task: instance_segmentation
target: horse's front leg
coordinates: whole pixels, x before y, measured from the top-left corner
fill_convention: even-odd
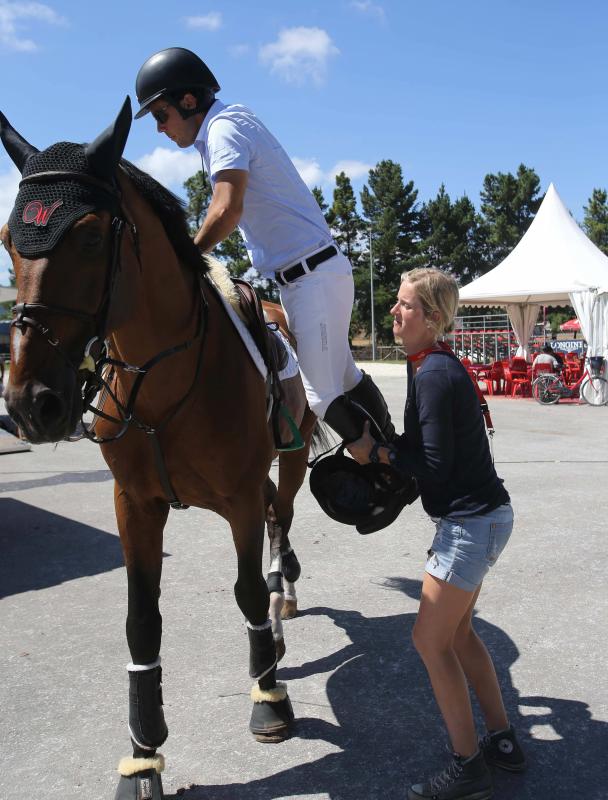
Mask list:
[[[238,575],[234,590],[237,603],[246,620],[250,649],[250,676],[256,680],[251,692],[253,703],[250,730],[259,742],[277,742],[285,739],[290,725],[293,720],[293,712],[285,684],[276,682],[277,656],[271,621],[269,617],[269,591],[262,572],[265,511],[263,492],[259,491],[249,496],[240,496],[233,506],[229,519],[231,526],[238,560]]]
[[[166,740],[168,732],[163,713],[162,680],[160,653],[162,622],[159,605],[163,533],[168,514],[168,505],[162,501],[142,502],[115,486],[115,506],[128,579],[128,609],[126,630],[131,662],[127,667],[129,679],[129,724],[133,753],[132,757],[122,758],[118,768],[120,779],[115,800],[161,800],[163,796],[160,774],[164,767],[164,757],[156,751]]]

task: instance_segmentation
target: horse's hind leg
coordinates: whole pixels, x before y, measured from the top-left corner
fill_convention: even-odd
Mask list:
[[[277,742],[286,738],[289,726],[293,719],[293,713],[285,684],[276,682],[277,654],[269,613],[269,590],[262,573],[262,567],[265,508],[262,491],[253,496],[240,496],[231,513],[230,519],[237,556],[238,576],[235,586],[235,596],[239,607],[246,619],[250,649],[250,676],[256,680],[251,693],[253,703],[250,730],[260,742]]]
[[[163,530],[169,510],[165,503],[157,502],[141,505],[116,488],[115,503],[128,580],[128,611],[126,627],[128,644],[132,661],[127,667],[129,678],[129,727],[134,756],[121,759],[118,770],[121,776],[114,800],[139,800],[143,798],[161,800],[163,796],[160,774],[164,767],[164,759],[157,751],[167,738],[168,733],[163,711],[160,653],[162,622],[158,604],[160,592]]]
[[[317,421],[316,417],[307,407],[300,429],[305,445],[301,450],[290,452],[281,452],[279,458],[279,480],[277,493],[273,506],[277,525],[281,534],[280,556],[281,569],[284,580],[284,593],[280,615],[283,620],[291,619],[297,615],[297,600],[295,584],[301,573],[300,563],[290,543],[289,534],[293,518],[295,498],[305,479],[312,434]]]
[[[278,662],[284,657],[286,650],[282,622],[282,613],[284,602],[282,559],[281,549],[283,540],[282,529],[277,522],[274,508],[277,496],[277,489],[273,481],[268,476],[264,488],[264,505],[266,512],[266,522],[269,540],[270,562],[266,580],[269,593],[269,613]]]

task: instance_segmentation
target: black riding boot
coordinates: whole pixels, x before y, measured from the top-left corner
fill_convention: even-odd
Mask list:
[[[352,401],[363,408],[375,422],[382,435],[382,439],[387,442],[392,442],[395,438],[395,431],[385,399],[376,385],[368,374],[363,371],[363,378],[355,388],[346,392],[346,396]]]
[[[351,401],[347,395],[343,394],[334,399],[328,407],[323,419],[346,443],[353,442],[361,437],[366,420],[371,422],[370,418],[360,406]],[[381,438],[381,433],[379,427],[372,423],[371,432],[375,438]]]

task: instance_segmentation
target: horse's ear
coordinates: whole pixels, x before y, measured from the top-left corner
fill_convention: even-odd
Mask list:
[[[24,165],[31,155],[40,152],[36,148],[31,145],[13,128],[4,115],[0,111],[0,137],[8,154],[21,173],[23,172]]]
[[[90,167],[99,177],[106,178],[113,176],[122,155],[130,129],[132,118],[131,102],[128,95],[117,117],[111,125],[91,143],[86,146],[85,151]]]

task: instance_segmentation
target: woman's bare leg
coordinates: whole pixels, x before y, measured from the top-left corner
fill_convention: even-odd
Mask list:
[[[454,639],[460,624],[470,608],[473,594],[425,573],[419,612],[412,634],[414,644],[427,669],[438,705],[443,716],[454,751],[466,758],[476,753],[478,749],[477,739],[465,673],[454,648]]]
[[[503,701],[502,695],[492,659],[483,642],[472,627],[472,614],[481,588],[481,584],[474,594],[469,607],[458,628],[454,640],[454,648],[467,679],[479,702],[488,730],[505,730],[508,726],[508,720]]]

